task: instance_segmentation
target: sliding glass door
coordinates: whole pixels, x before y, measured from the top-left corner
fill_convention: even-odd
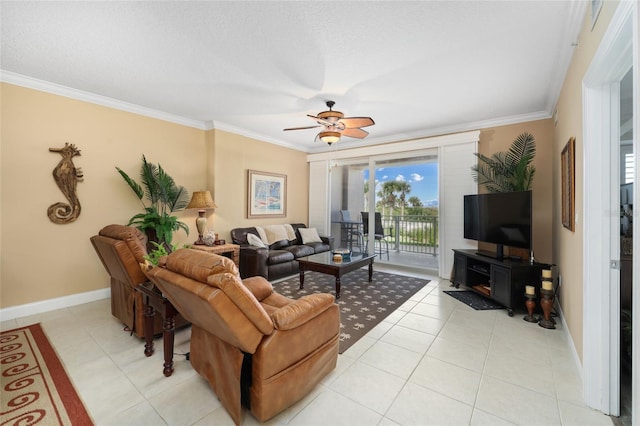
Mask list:
[[[436,151],[432,150],[413,155],[371,157],[366,159],[343,160],[334,162],[330,167],[331,181],[330,187],[331,201],[332,235],[336,236],[336,246],[353,248],[351,250],[366,250],[377,253],[376,262],[390,262],[397,265],[432,270],[438,270],[439,238],[439,201],[438,163]]]

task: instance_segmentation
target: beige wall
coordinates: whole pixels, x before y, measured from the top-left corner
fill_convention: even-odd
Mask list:
[[[214,140],[215,148],[215,201],[218,206],[213,219],[216,232],[220,233],[220,237],[230,241],[229,231],[233,228],[282,223],[308,223],[308,165],[306,161],[306,153],[282,147],[220,130],[215,130]],[[287,176],[287,209],[285,218],[269,218],[247,219],[247,174],[248,170],[283,174]]]
[[[552,191],[553,165],[553,151],[554,145],[553,124],[551,119],[547,119],[486,129],[481,131],[478,147],[480,153],[489,156],[498,151],[507,151],[513,142],[521,133],[528,132],[534,136],[536,143],[536,154],[533,164],[536,169],[532,187],[533,205],[533,244],[534,256],[538,261],[546,263],[553,263],[552,231],[553,202]]]
[[[270,219],[270,223],[306,222],[308,206],[308,181],[307,164],[303,153],[220,131],[205,131],[14,85],[3,83],[0,87],[1,115],[0,232],[1,253],[0,264],[0,307],[4,308],[107,288],[108,278],[88,239],[106,224],[127,223],[130,217],[142,211],[142,206],[114,167],[119,166],[138,182],[142,154],[151,162],[160,163],[175,180],[190,191],[211,189],[219,208],[209,216],[210,225],[228,239],[228,232],[231,227],[252,225],[268,221],[247,220],[245,212],[246,168],[288,174],[288,202],[287,219]],[[65,142],[74,143],[81,151],[81,156],[74,158],[74,164],[84,171],[84,181],[78,183],[77,192],[83,210],[76,221],[63,225],[55,224],[48,219],[46,212],[49,205],[65,200],[52,177],[52,172],[62,157],[47,150],[51,147],[63,147]],[[174,241],[180,244],[193,242],[197,235],[194,210],[176,213],[191,229],[189,237],[183,231],[176,234]]]
[[[618,1],[605,1],[595,26],[592,32],[590,17],[588,12],[579,36],[579,46],[575,51],[557,103],[558,119],[554,134],[554,182],[553,189],[554,211],[554,251],[559,274],[563,277],[559,295],[563,313],[578,354],[582,360],[583,352],[583,250],[584,235],[582,225],[582,208],[584,196],[583,177],[583,135],[582,81],[618,5]],[[561,199],[560,154],[570,137],[576,137],[575,166],[575,202],[577,218],[574,233],[563,227],[561,219]]]

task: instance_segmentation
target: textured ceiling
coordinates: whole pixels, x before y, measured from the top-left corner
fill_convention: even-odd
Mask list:
[[[366,129],[371,134],[364,140],[343,137],[337,149],[479,128],[483,126],[550,117],[589,2],[559,1],[360,1],[106,2],[1,2],[1,63],[3,80],[36,79],[193,121],[203,128],[219,128],[309,152],[327,150],[327,146],[314,140],[317,129],[283,132],[284,128],[314,125],[306,115],[326,110],[325,101],[331,99],[346,116],[371,116],[377,124]]]

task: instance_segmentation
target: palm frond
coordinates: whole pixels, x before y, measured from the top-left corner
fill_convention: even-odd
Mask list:
[[[142,188],[139,184],[129,177],[127,173],[120,169],[121,168],[116,167],[117,170],[134,192],[138,198],[138,199],[142,200],[144,193],[144,192]]]
[[[142,182],[145,187],[145,195],[152,205],[156,206],[160,198],[159,193],[160,190],[158,186],[158,167],[154,164],[148,162],[143,154],[143,162],[141,166],[140,173]]]
[[[536,152],[535,140],[532,134],[525,132],[517,137],[513,142],[507,154],[508,160],[514,164],[524,163],[527,165],[532,161],[535,156]]]
[[[497,152],[488,157],[479,153],[474,153],[479,160],[477,164],[471,167],[472,176],[477,183],[483,185],[490,192],[506,192],[530,190],[535,172],[535,167],[531,165],[536,153],[534,136],[525,132],[518,136],[513,142],[510,148],[507,152]]]

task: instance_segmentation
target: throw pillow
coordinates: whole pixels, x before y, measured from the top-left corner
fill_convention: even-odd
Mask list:
[[[304,244],[306,244],[316,242],[322,242],[321,238],[320,238],[316,229],[317,228],[299,228],[298,231],[299,231],[302,238],[303,245]]]
[[[247,239],[248,243],[252,246],[263,248],[265,248],[266,247],[262,240],[257,236],[251,233],[247,233]]]

